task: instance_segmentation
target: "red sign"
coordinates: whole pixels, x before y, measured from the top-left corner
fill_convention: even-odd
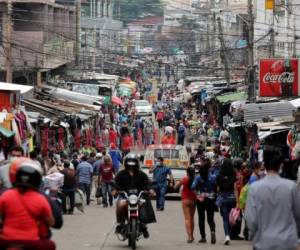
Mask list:
[[[299,96],[300,94],[299,69],[300,65],[298,59],[261,59],[260,62],[259,90],[261,97],[282,97]]]

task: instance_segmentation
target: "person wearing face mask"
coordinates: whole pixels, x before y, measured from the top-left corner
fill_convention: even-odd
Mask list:
[[[11,162],[16,158],[23,157],[24,155],[23,147],[17,146],[10,148],[9,154],[8,161],[3,162],[3,165],[0,165],[0,188],[3,192],[6,189],[11,188],[12,186],[9,176],[9,170]]]

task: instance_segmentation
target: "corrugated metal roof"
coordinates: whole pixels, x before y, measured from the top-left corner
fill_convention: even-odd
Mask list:
[[[246,104],[243,106],[244,112],[244,120],[247,121],[261,121],[265,118],[269,117],[276,121],[277,120],[293,119],[293,112],[295,108],[291,103],[284,101],[285,102],[280,102],[260,103]]]

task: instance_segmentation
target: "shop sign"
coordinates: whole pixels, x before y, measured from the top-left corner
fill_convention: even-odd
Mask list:
[[[260,59],[259,84],[259,92],[261,97],[283,97],[300,96],[299,66],[300,68],[299,59]]]

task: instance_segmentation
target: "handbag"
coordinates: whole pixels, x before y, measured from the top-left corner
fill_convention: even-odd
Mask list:
[[[241,218],[241,210],[238,208],[232,208],[229,215],[229,222],[231,226],[233,226],[237,224],[237,223]]]
[[[102,197],[102,187],[100,186],[99,185],[96,191],[95,197],[98,198]]]

